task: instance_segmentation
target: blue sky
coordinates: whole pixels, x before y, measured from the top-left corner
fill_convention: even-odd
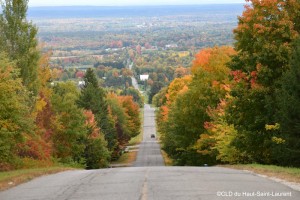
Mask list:
[[[29,0],[29,6],[70,6],[85,5],[106,6],[121,6],[140,5],[182,5],[209,4],[217,4],[238,3],[245,3],[245,0]]]

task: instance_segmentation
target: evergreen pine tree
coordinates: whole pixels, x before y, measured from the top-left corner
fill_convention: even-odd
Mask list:
[[[98,82],[98,81],[95,74],[94,75],[94,71],[90,68],[89,69],[88,68],[84,77],[84,79],[85,83],[84,88],[86,88],[90,85],[91,85],[95,88],[98,88],[99,87]]]
[[[85,84],[82,90],[78,101],[78,105],[87,110],[91,110],[95,116],[98,126],[104,134],[105,138],[108,143],[108,147],[111,152],[116,148],[117,144],[116,135],[116,131],[114,127],[114,122],[109,112],[106,98],[106,94],[104,89],[98,86],[98,82],[96,77],[92,69],[88,69],[84,78]]]
[[[285,141],[284,145],[285,149],[278,154],[280,152],[277,152],[278,162],[282,162],[279,164],[288,165],[300,166],[300,159],[299,161],[300,153],[300,83],[299,85],[300,77],[300,38],[295,43],[295,47],[291,62],[291,68],[283,76],[281,80],[281,87],[277,93],[277,105],[278,109],[277,118],[280,123],[281,131],[281,136]]]

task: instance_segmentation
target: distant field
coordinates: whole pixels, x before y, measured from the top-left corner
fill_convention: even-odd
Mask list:
[[[38,27],[38,36],[44,52],[51,51],[50,67],[56,69],[56,81],[65,81],[69,79],[80,78],[85,68],[103,68],[97,74],[99,78],[110,77],[113,73],[121,80],[122,68],[128,67],[130,62],[134,64],[133,70],[136,74],[151,73],[160,68],[160,76],[153,74],[153,78],[160,78],[164,85],[173,80],[175,68],[180,67],[189,68],[196,53],[201,49],[208,47],[230,45],[234,44],[233,30],[237,25],[237,16],[242,14],[243,4],[230,4],[228,5],[208,5],[186,6],[144,6],[110,7],[33,7],[29,8],[28,18]],[[107,87],[115,86],[120,80],[107,78],[104,82]],[[127,80],[122,80],[119,85],[125,85]]]
[[[155,6],[101,7],[33,7],[29,8],[28,18],[36,24],[39,30],[38,34],[39,38],[43,45],[45,51],[51,50],[53,53],[53,66],[62,68],[66,67],[82,65],[92,65],[103,59],[103,56],[111,60],[111,56],[115,60],[123,60],[128,58],[127,53],[130,49],[136,52],[136,46],[141,45],[142,52],[173,51],[186,51],[185,55],[179,55],[182,57],[202,48],[211,46],[232,45],[234,41],[232,31],[237,26],[237,16],[242,14],[243,8],[243,4],[231,4],[229,5],[208,5],[186,6]],[[65,63],[65,61],[59,61],[55,62],[56,59],[75,58],[71,63]],[[85,56],[85,59],[76,60],[77,56]],[[174,63],[167,63],[167,66],[174,66]],[[117,49],[108,53],[107,49]],[[96,58],[90,55],[98,55]],[[119,56],[113,56],[117,53]],[[179,62],[178,65],[184,65]]]

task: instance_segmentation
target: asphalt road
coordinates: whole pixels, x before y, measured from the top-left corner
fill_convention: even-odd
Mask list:
[[[62,172],[57,174],[38,178],[30,182],[0,193],[0,200],[233,200],[238,199],[242,200],[246,199],[273,200],[300,200],[300,192],[295,191],[286,186],[268,179],[257,176],[248,172],[216,167],[129,167],[127,168],[115,168],[85,171],[83,170]],[[275,195],[287,195],[285,196],[275,197]]]
[[[164,162],[161,154],[159,142],[158,144],[156,137],[155,113],[155,109],[151,108],[149,104],[145,104],[144,107],[144,113],[143,134],[143,140],[139,146],[139,150],[136,161],[133,166],[137,167],[154,166],[164,166]],[[132,83],[135,88],[139,90],[138,84],[135,78],[133,76],[132,79]],[[155,134],[155,138],[151,138],[151,134]]]
[[[155,138],[151,138],[151,134],[153,134],[156,136],[155,115],[154,110],[155,112],[155,109],[150,107],[147,103],[144,107],[144,114],[143,135],[143,140],[139,146],[139,150],[136,161],[134,165],[135,167],[154,166],[164,166],[164,162],[161,154],[160,147],[159,143],[157,141],[155,136]]]
[[[136,79],[133,77],[131,77],[132,81],[132,84],[135,89],[139,90],[138,84]]]

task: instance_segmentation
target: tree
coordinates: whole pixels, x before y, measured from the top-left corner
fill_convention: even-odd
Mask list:
[[[272,86],[281,77],[283,72],[288,69],[288,65],[292,48],[291,47],[291,42],[298,36],[300,29],[297,29],[295,18],[299,16],[299,10],[294,10],[294,8],[299,8],[300,4],[299,1],[290,0],[286,1],[278,0],[270,1],[251,0],[252,5],[247,5],[243,15],[239,19],[239,25],[234,31],[235,38],[236,40],[235,47],[238,53],[234,58],[231,64],[232,69],[241,70],[249,75],[253,71],[257,72],[257,79],[258,83],[266,87]]]
[[[84,152],[85,150],[85,144],[84,142],[88,131],[85,124],[85,117],[82,109],[77,106],[76,101],[79,96],[79,92],[76,87],[72,82],[67,82],[65,83],[61,83],[55,86],[53,90],[52,101],[54,111],[59,124],[56,131],[52,136],[52,139],[54,147],[54,157],[60,158],[62,162],[69,163],[74,163],[85,164]]]
[[[95,75],[93,70],[90,67],[86,72],[85,76],[84,77],[84,81],[85,83],[84,88],[86,88],[91,85],[92,86],[95,88],[98,88],[99,86],[98,81]]]
[[[238,132],[235,142],[236,147],[241,151],[246,153],[249,157],[248,162],[272,163],[272,150],[274,143],[272,138],[276,136],[276,131],[269,132],[265,126],[276,124],[276,100],[275,91],[280,85],[280,80],[282,76],[289,68],[289,63],[292,50],[292,42],[299,36],[299,25],[298,25],[300,2],[295,0],[281,1],[283,0],[267,1],[253,0],[247,5],[243,14],[239,19],[238,27],[234,30],[234,34],[236,41],[235,48],[238,53],[234,56],[230,64],[231,69],[235,71],[231,74],[236,82],[232,88],[231,94],[233,99],[232,104],[228,110],[227,118],[229,123],[234,125]]]
[[[95,169],[105,167],[107,167],[109,163],[110,157],[110,153],[107,148],[107,144],[101,131],[97,126],[94,115],[91,111],[85,111],[84,113],[86,117],[86,123],[88,130],[88,136],[86,139],[86,144],[85,151],[84,155],[86,160],[86,168],[89,169]]]
[[[77,101],[78,105],[86,110],[91,110],[95,116],[98,126],[104,134],[105,138],[108,143],[108,147],[110,151],[114,151],[115,148],[117,148],[117,139],[116,132],[113,119],[111,114],[109,111],[107,102],[106,97],[106,93],[104,89],[99,87],[97,79],[92,69],[88,69],[86,73],[84,78],[85,84]]]
[[[192,77],[190,76],[185,76],[181,78],[177,78],[173,80],[170,84],[168,88],[167,94],[165,95],[167,99],[167,101],[166,103],[170,105],[171,104],[176,100],[178,94],[183,90],[187,90],[188,89],[188,85],[191,83],[192,79]]]
[[[40,85],[37,98],[35,102],[35,106],[32,115],[34,117],[37,128],[36,132],[35,137],[30,140],[32,140],[31,145],[39,146],[37,145],[40,144],[39,151],[37,152],[30,151],[28,152],[22,152],[25,154],[32,154],[30,155],[36,154],[35,156],[42,160],[50,160],[52,155],[52,142],[51,137],[55,130],[57,125],[56,120],[51,101],[51,97],[53,93],[51,86],[50,88],[51,72],[49,64],[50,54],[46,53],[46,54],[42,55],[39,61],[38,76]],[[29,150],[32,148],[27,148]]]
[[[276,137],[282,139],[282,143],[276,144],[275,149],[274,155],[278,163],[282,165],[287,165],[300,166],[299,158],[300,154],[300,144],[299,140],[300,136],[300,87],[299,83],[300,77],[300,39],[295,41],[293,55],[292,53],[291,67],[283,76],[281,80],[281,87],[277,91],[277,104],[278,110],[276,115],[280,126],[280,134]]]
[[[121,151],[125,146],[131,138],[137,136],[140,132],[141,127],[139,107],[137,103],[134,102],[132,96],[118,96],[114,93],[109,93],[107,97],[107,99],[109,106],[110,113],[112,114],[114,120],[115,128],[117,133],[117,137],[118,145],[113,155],[113,159],[118,158],[120,155]]]
[[[215,143],[215,138],[209,138],[205,125],[213,120],[208,112],[209,109],[216,108],[221,100],[225,97],[226,92],[223,88],[228,83],[230,70],[226,65],[230,58],[235,53],[233,49],[229,47],[215,47],[202,50],[196,56],[192,69],[193,75],[175,79],[169,86],[166,96],[167,100],[166,105],[163,105],[158,113],[159,118],[158,129],[162,135],[163,147],[166,151],[175,161],[179,165],[201,165],[205,163],[210,164],[216,163],[216,151],[212,149]]]
[[[165,87],[161,89],[153,98],[152,103],[154,106],[159,108],[160,107],[166,104],[167,99],[166,96],[168,89],[168,87]]]
[[[21,70],[19,75],[22,79],[22,83],[35,95],[37,94],[39,84],[38,83],[38,68],[39,52],[37,48],[38,43],[36,37],[37,33],[37,29],[32,23],[27,21],[26,16],[27,11],[28,7],[28,0],[5,0],[5,2],[1,1],[2,7],[2,13],[0,16],[0,45],[1,43],[0,49],[5,51],[10,59],[16,62],[16,66]]]
[[[182,77],[190,74],[190,68],[178,67],[175,69],[174,76],[176,78],[181,78]]]
[[[160,81],[154,81],[153,85],[151,87],[148,99],[149,103],[152,103],[152,98],[163,88],[164,84]]]
[[[119,101],[117,95],[113,93],[109,93],[107,97],[107,100],[109,105],[109,109],[112,116],[114,120],[114,124],[117,135],[118,146],[114,149],[113,159],[117,159],[121,154],[121,151],[128,142],[130,138],[129,122],[125,110]]]
[[[133,101],[133,97],[131,96],[119,96],[118,99],[120,103],[124,110],[127,122],[127,127],[129,131],[129,136],[132,137],[130,138],[135,137],[140,134],[141,127],[140,112],[138,104]]]
[[[134,101],[141,107],[143,107],[144,103],[143,97],[142,96],[138,90],[132,87],[130,87],[126,88],[126,89],[122,91],[120,95],[123,96],[132,96]]]
[[[7,170],[16,167],[16,160],[18,160],[18,150],[17,145],[25,142],[24,133],[32,134],[34,130],[33,120],[30,114],[28,101],[29,95],[25,88],[22,84],[22,80],[19,78],[19,72],[14,65],[14,63],[10,62],[5,53],[1,52],[0,55],[0,105],[0,160],[0,170]]]

